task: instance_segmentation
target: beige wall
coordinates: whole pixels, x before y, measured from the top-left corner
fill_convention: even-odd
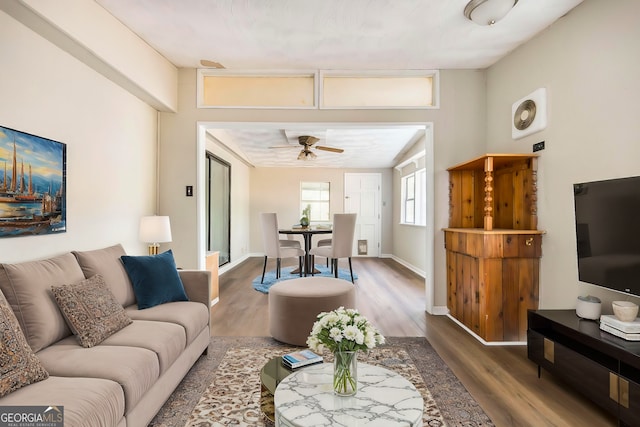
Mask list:
[[[187,268],[197,267],[197,220],[196,197],[185,197],[184,185],[196,185],[197,129],[197,122],[273,122],[288,123],[293,122],[344,123],[433,123],[436,200],[435,226],[435,263],[436,305],[446,305],[446,275],[442,228],[447,226],[448,212],[448,190],[446,168],[469,158],[483,153],[485,145],[484,132],[486,120],[485,109],[485,72],[473,70],[445,70],[440,73],[441,108],[437,110],[265,110],[239,109],[196,109],[196,69],[183,69],[179,71],[178,113],[160,113],[160,200],[161,212],[171,216],[174,233],[173,247],[179,264]],[[250,215],[258,210],[251,208],[245,218],[237,218],[247,229],[251,229],[253,220]],[[194,192],[201,191],[195,186]]]
[[[56,140],[67,144],[67,232],[54,235],[7,238],[0,239],[0,262],[14,262],[46,257],[74,249],[81,250],[95,249],[120,242],[130,254],[145,254],[146,245],[138,241],[138,224],[140,216],[154,214],[156,197],[156,141],[157,115],[155,110],[83,64],[4,13],[0,13],[0,55],[2,59],[0,70],[0,125]]]
[[[401,197],[401,178],[420,169],[426,168],[426,158],[422,157],[406,165],[399,170],[393,168],[393,187],[396,203],[392,204],[393,228],[392,238],[393,240],[393,255],[415,271],[425,275],[427,269],[427,263],[425,251],[428,236],[426,227],[412,225],[402,224],[400,197]],[[409,151],[403,160],[407,160],[420,151],[425,150],[425,139],[421,138]]]
[[[638,52],[640,4],[637,0],[618,0],[614,1],[587,0],[543,33],[489,69],[487,74],[488,152],[531,152],[533,143],[545,140],[546,149],[540,153],[538,188],[539,192],[538,203],[539,227],[547,232],[543,238],[540,286],[540,307],[545,308],[573,308],[578,295],[594,294],[608,301],[626,297],[578,281],[577,270],[572,184],[577,182],[640,175],[640,121],[637,117],[637,101],[640,97],[640,56]],[[511,140],[511,104],[539,87],[546,87],[548,92],[548,127],[543,131],[518,140]],[[602,308],[611,312],[610,305],[605,303]]]
[[[251,214],[250,218],[251,240],[251,252],[256,253],[263,253],[263,244],[258,221],[259,212],[277,212],[279,225],[285,228],[298,223],[301,215],[300,204],[300,181],[330,182],[330,214],[344,212],[344,173],[380,173],[382,182],[381,199],[384,205],[381,212],[382,224],[381,237],[382,243],[381,254],[390,254],[392,249],[392,217],[391,213],[392,195],[392,174],[390,169],[355,169],[321,168],[257,168],[252,170],[251,177]]]

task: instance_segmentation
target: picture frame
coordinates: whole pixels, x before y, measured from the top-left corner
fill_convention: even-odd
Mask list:
[[[0,125],[0,238],[51,234],[66,232],[66,144],[53,140],[6,127]]]

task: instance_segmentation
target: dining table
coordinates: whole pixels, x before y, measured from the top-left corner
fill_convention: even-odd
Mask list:
[[[302,235],[304,242],[304,250],[305,254],[304,261],[304,275],[307,276],[313,266],[311,264],[311,257],[310,252],[312,244],[312,239],[313,235],[330,234],[334,231],[330,228],[320,227],[322,228],[314,227],[305,227],[303,228],[279,229],[279,234],[292,235]],[[321,272],[314,267],[313,274],[319,273]],[[293,270],[293,275],[300,272],[297,270]]]

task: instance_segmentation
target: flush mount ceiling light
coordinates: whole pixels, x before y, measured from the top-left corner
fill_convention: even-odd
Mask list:
[[[518,0],[471,0],[466,6],[464,10],[464,15],[470,20],[480,25],[493,25],[501,19],[514,7]]]

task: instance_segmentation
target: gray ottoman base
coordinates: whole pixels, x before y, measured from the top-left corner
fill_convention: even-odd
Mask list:
[[[351,282],[340,279],[324,277],[305,277],[305,278],[285,280],[274,285],[269,289],[268,299],[269,303],[269,323],[271,336],[280,342],[306,347],[306,341],[316,320],[319,313],[333,310],[342,306],[346,308],[355,308],[356,299],[355,288]]]

